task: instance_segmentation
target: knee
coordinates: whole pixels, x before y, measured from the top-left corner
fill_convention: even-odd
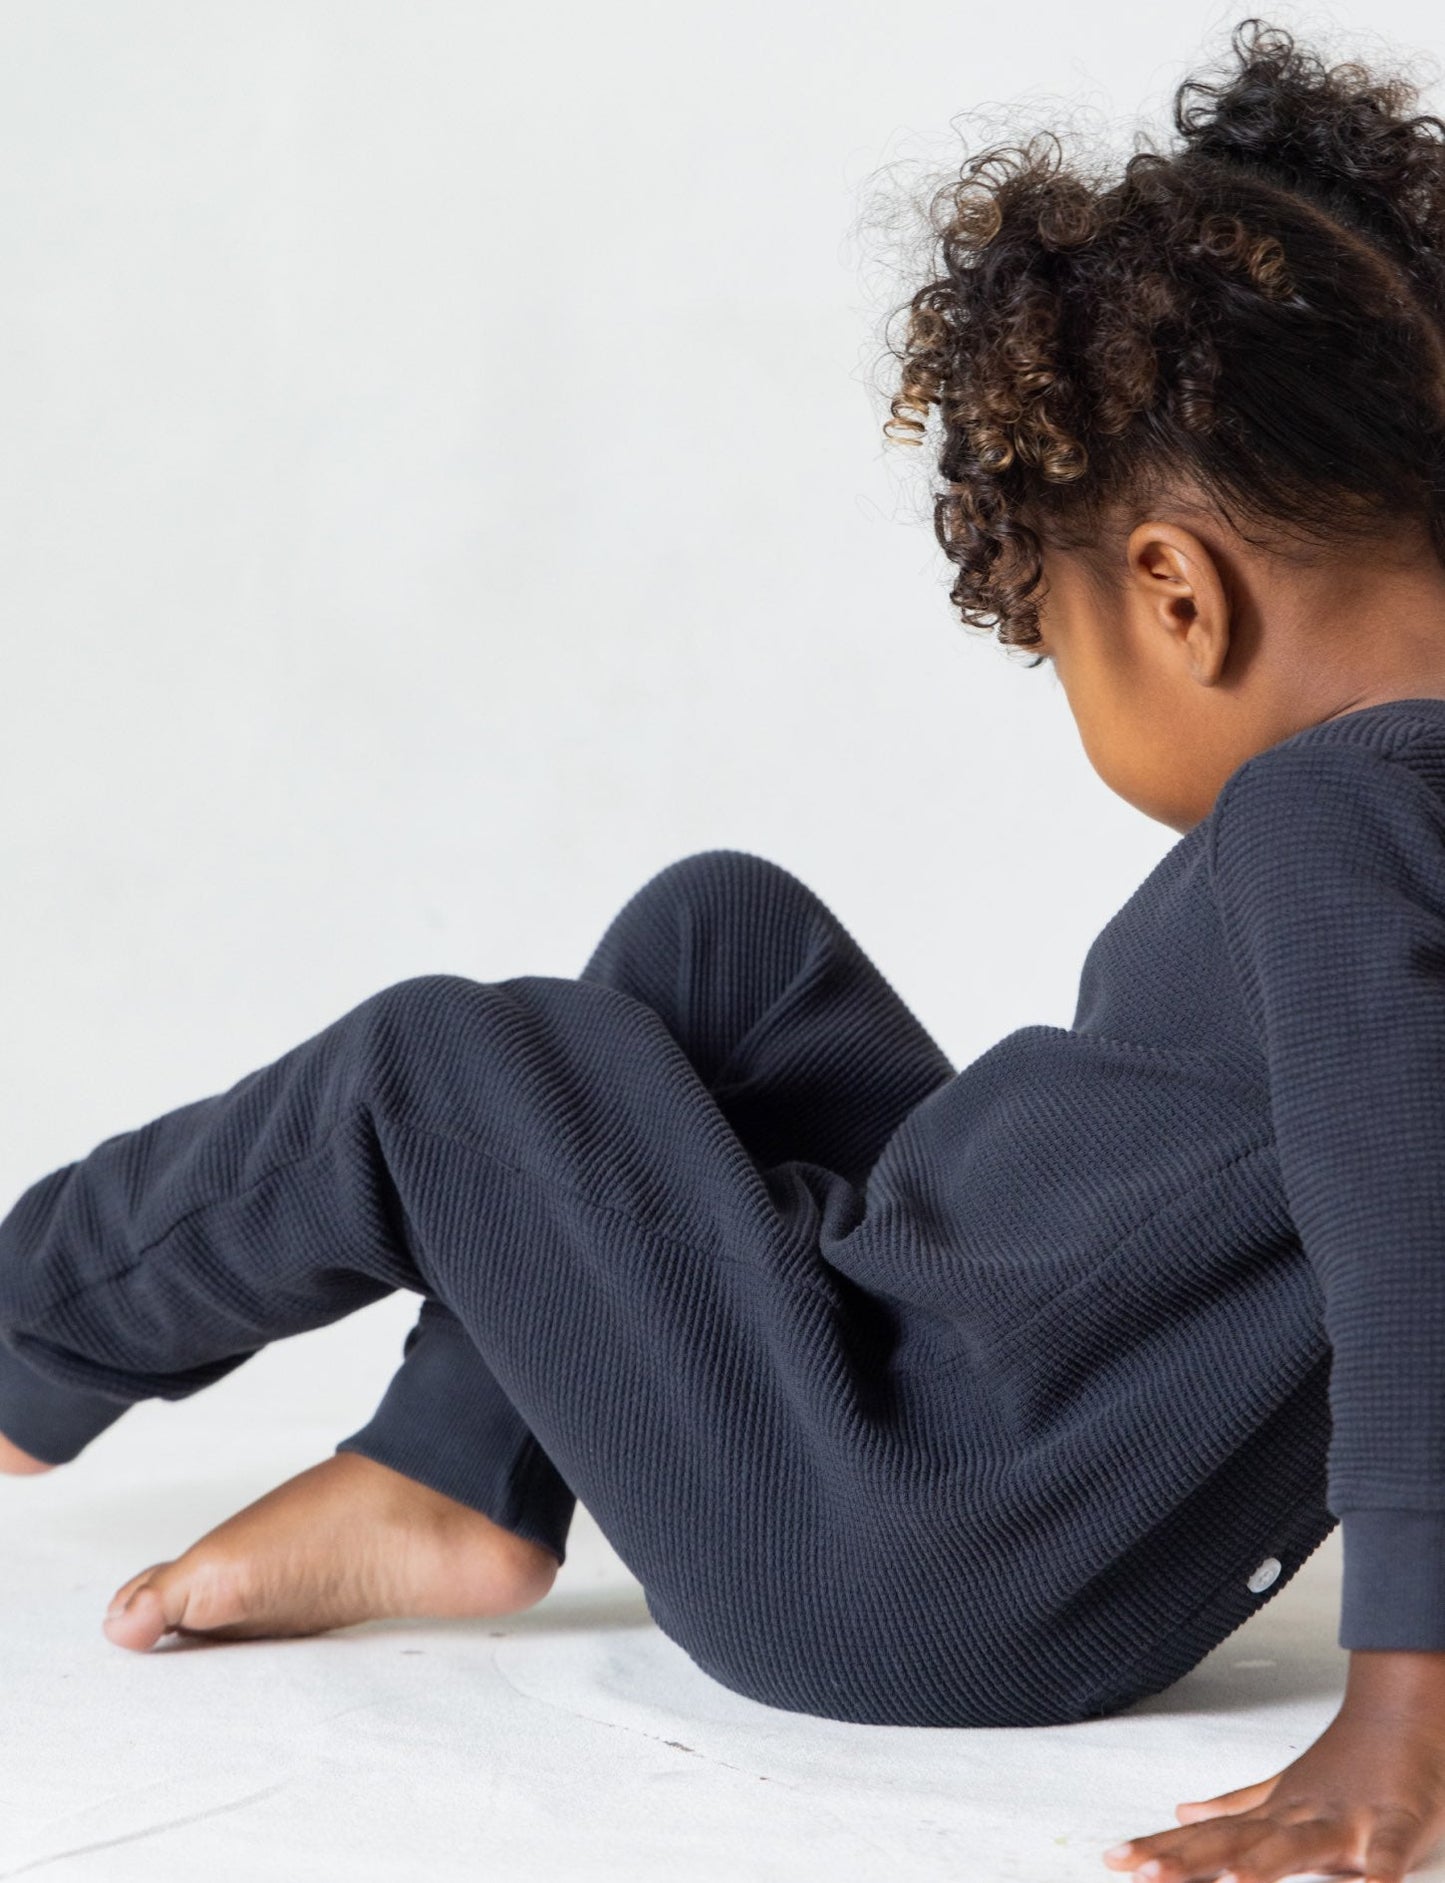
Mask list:
[[[484,985],[457,974],[437,972],[410,976],[388,984],[376,992],[365,1004],[387,1020],[402,1020],[412,1027],[433,1021],[446,1026],[454,1019],[457,1009],[475,1000],[478,989]]]
[[[818,896],[787,868],[759,854],[732,848],[712,848],[686,854],[663,866],[630,897],[611,924],[611,946],[677,934],[677,923],[686,922],[688,934],[699,928],[715,938],[742,931],[755,939],[761,930],[776,928],[790,934],[812,927],[818,915],[828,916]]]
[[[349,1018],[343,1046],[347,1080],[374,1115],[447,1129],[466,1117],[475,1119],[480,1079],[495,1074],[506,1064],[510,1025],[506,1000],[495,987],[457,974],[430,973],[400,979],[376,990]]]
[[[661,886],[685,896],[702,896],[719,892],[732,901],[742,894],[766,895],[779,892],[791,895],[812,893],[792,872],[769,858],[741,849],[720,847],[691,852],[662,867],[645,887]]]
[[[383,986],[364,1002],[360,1011],[365,1021],[360,1034],[363,1063],[368,1071],[424,1067],[431,1073],[439,1072],[462,1045],[476,1033],[498,1025],[499,1007],[495,986],[454,973],[434,972],[407,977]]]

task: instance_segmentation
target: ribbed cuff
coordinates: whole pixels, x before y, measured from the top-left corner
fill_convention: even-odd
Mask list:
[[[1369,1508],[1346,1511],[1340,1517],[1344,1568],[1339,1643],[1346,1650],[1445,1651],[1445,1512]]]
[[[576,1498],[503,1391],[460,1322],[441,1303],[428,1298],[403,1347],[404,1358],[371,1421],[334,1448],[364,1455],[481,1512],[503,1527],[550,1550],[562,1563]]]
[[[71,1462],[93,1439],[119,1419],[132,1403],[54,1382],[43,1376],[0,1340],[0,1433],[23,1451],[43,1463],[57,1465]]]

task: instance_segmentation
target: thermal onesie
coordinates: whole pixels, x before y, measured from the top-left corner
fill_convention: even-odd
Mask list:
[[[1445,699],[1379,703],[1308,727],[1245,762],[1098,934],[1085,956],[1072,1026],[1022,1026],[957,1070],[829,908],[786,868],[744,850],[709,849],[667,864],[624,903],[578,977],[422,974],[382,989],[232,1087],[117,1135],[30,1185],[0,1222],[0,1431],[44,1461],[66,1462],[140,1398],[180,1399],[223,1377],[271,1340],[325,1324],[398,1288],[423,1297],[397,1373],[369,1424],[341,1442],[472,1506],[562,1558],[579,1497],[642,1586],[651,1617],[706,1673],[767,1705],[852,1721],[947,1726],[1056,1723],[1104,1716],[1170,1684],[1285,1585],[1338,1521],[1345,1525],[1344,1646],[1445,1648],[1445,1404],[1436,1392],[1445,1316]],[[965,909],[959,966],[1007,948],[1006,923]]]

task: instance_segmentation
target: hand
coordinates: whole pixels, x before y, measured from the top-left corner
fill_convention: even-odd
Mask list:
[[[1308,1751],[1268,1780],[1208,1800],[1175,1807],[1183,1828],[1141,1837],[1105,1853],[1103,1861],[1116,1871],[1133,1871],[1148,1883],[1181,1883],[1217,1878],[1220,1883],[1267,1883],[1302,1872],[1359,1872],[1367,1883],[1402,1883],[1408,1871],[1423,1861],[1445,1826],[1445,1653],[1353,1652],[1341,1710]]]

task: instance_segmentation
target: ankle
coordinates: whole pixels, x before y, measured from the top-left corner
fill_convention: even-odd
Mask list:
[[[0,1433],[0,1474],[21,1476],[45,1474],[57,1467],[35,1458],[22,1450]]]

